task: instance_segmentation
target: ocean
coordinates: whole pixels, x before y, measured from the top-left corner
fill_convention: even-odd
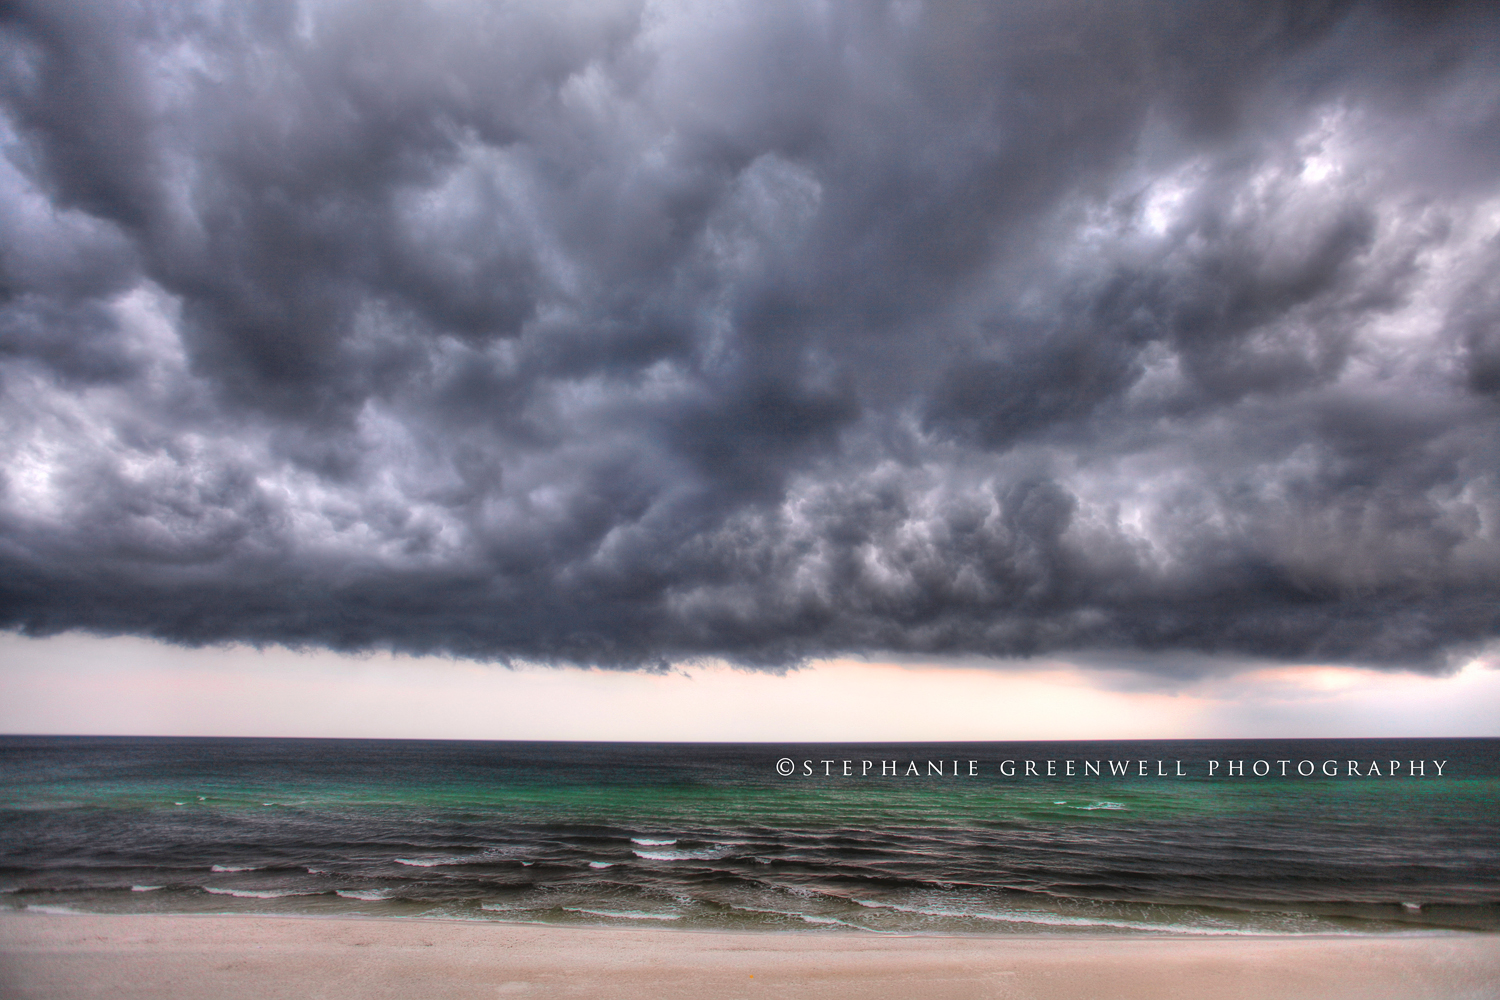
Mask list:
[[[765,931],[972,934],[1363,934],[1500,931],[1500,739],[1047,742],[916,744],[662,744],[0,736],[0,907],[98,913],[247,913],[422,918]]]

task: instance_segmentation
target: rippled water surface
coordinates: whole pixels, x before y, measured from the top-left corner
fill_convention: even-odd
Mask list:
[[[232,912],[354,914],[665,927],[956,933],[1376,933],[1417,929],[1500,930],[1500,740],[1236,741],[846,745],[677,745],[391,741],[0,737],[0,906],[102,912]]]

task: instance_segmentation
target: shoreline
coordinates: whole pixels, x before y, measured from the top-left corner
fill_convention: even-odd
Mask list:
[[[967,936],[562,926],[427,918],[232,915],[52,914],[0,913],[0,992],[8,997],[65,1000],[100,995],[107,983],[111,996],[149,998],[400,997],[550,996],[632,998],[839,997],[844,1000],[921,996],[926,1000],[1002,997],[1057,1000],[1106,996],[1120,1000],[1229,998],[1251,1000],[1331,1000],[1399,996],[1406,1000],[1480,1000],[1500,981],[1500,934],[1429,931],[1374,936],[1336,935],[1199,937],[1125,934],[1105,938],[1058,935]]]
[[[1310,940],[1347,941],[1428,938],[1500,938],[1500,931],[1459,927],[1413,925],[1404,929],[1369,931],[1318,931],[1302,933],[1249,930],[1185,930],[1164,925],[1162,929],[1123,929],[1108,925],[1071,928],[1066,925],[1046,925],[1050,930],[973,932],[942,930],[880,930],[849,925],[790,928],[727,928],[647,919],[609,923],[562,922],[453,916],[397,915],[332,912],[311,912],[211,911],[107,912],[76,910],[61,906],[42,904],[0,910],[0,923],[10,918],[128,918],[251,921],[337,921],[477,927],[522,927],[569,932],[654,933],[668,936],[693,935],[824,939],[840,937],[873,941],[900,939],[1012,940],[1040,941],[1047,940],[1086,942],[1223,940],[1227,941]]]

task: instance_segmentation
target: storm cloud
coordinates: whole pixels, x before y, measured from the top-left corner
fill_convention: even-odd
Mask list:
[[[1009,657],[1076,651],[1179,664],[1185,654],[1437,669],[1500,638],[1500,16],[1491,4],[780,2],[120,2],[14,0],[0,20],[0,626],[38,636],[75,629],[197,644],[242,641],[638,668],[709,657],[769,669],[836,654]]]

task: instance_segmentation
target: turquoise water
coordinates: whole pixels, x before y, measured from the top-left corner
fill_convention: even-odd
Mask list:
[[[352,914],[645,926],[893,933],[1381,933],[1417,929],[1500,930],[1500,844],[1493,819],[1500,794],[1500,741],[1296,741],[795,746],[41,738],[0,738],[0,906],[97,912],[236,912]],[[1109,775],[1109,761],[1148,761],[1149,774]],[[1392,760],[1426,762],[1422,776],[1386,773]],[[899,762],[897,775],[880,775],[880,761]],[[1227,774],[1232,760],[1244,760],[1244,775]],[[1083,761],[1100,761],[1098,776],[1085,773]],[[1316,773],[1294,774],[1305,759]],[[1272,774],[1252,774],[1261,759]]]

